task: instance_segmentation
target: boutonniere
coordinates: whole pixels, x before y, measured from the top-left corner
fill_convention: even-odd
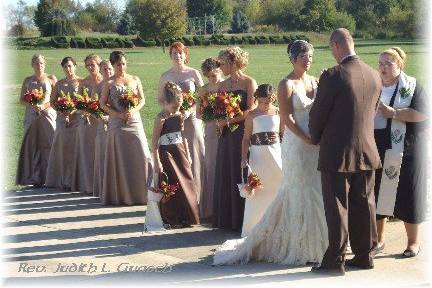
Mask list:
[[[411,89],[409,88],[402,87],[399,91],[402,98],[403,99],[404,99],[410,96],[411,93]]]

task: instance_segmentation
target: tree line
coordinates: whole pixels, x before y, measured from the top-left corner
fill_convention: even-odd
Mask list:
[[[288,31],[305,31],[326,32],[338,27],[345,27],[355,32],[360,37],[381,38],[398,37],[414,38],[418,36],[419,28],[423,26],[426,18],[425,10],[419,7],[421,1],[411,0],[239,0],[129,0],[124,9],[120,9],[114,0],[96,0],[83,6],[80,1],[66,0],[39,0],[36,6],[27,5],[21,0],[14,6],[9,8],[9,35],[22,36],[30,29],[38,29],[41,36],[72,36],[82,31],[108,33],[117,33],[123,35],[138,35],[144,39],[180,37],[190,33],[187,18],[201,17],[214,15],[218,22],[215,33],[246,33],[250,32],[267,33],[280,33]],[[209,31],[208,27],[204,27],[204,32]]]

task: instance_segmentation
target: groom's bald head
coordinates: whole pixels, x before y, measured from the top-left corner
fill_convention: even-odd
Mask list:
[[[344,28],[339,28],[335,30],[331,34],[330,38],[330,42],[334,42],[338,44],[340,46],[344,47],[348,49],[354,49],[354,42],[349,30],[348,30]]]
[[[350,33],[347,29],[343,28],[339,28],[339,29],[334,30],[331,35],[329,41],[329,45],[332,51],[332,53],[338,63],[340,63],[345,56],[355,54],[354,47],[354,42],[352,37]]]

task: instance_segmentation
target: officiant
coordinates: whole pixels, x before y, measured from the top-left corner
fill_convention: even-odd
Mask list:
[[[382,81],[382,89],[378,111],[375,118],[375,137],[383,168],[376,171],[375,196],[377,207],[378,253],[382,251],[385,246],[384,228],[386,216],[394,216],[404,222],[408,240],[406,250],[401,254],[405,257],[414,257],[420,252],[420,246],[418,236],[419,224],[425,220],[427,195],[427,158],[426,145],[428,120],[427,111],[427,97],[424,90],[414,78],[409,76],[403,71],[406,60],[406,54],[400,47],[393,47],[381,53],[379,59],[379,70]]]

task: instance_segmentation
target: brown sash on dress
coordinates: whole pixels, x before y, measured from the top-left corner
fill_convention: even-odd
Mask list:
[[[256,133],[251,136],[251,144],[259,146],[260,145],[272,145],[276,143],[280,142],[280,140],[279,133],[275,132],[263,132],[259,133]]]

